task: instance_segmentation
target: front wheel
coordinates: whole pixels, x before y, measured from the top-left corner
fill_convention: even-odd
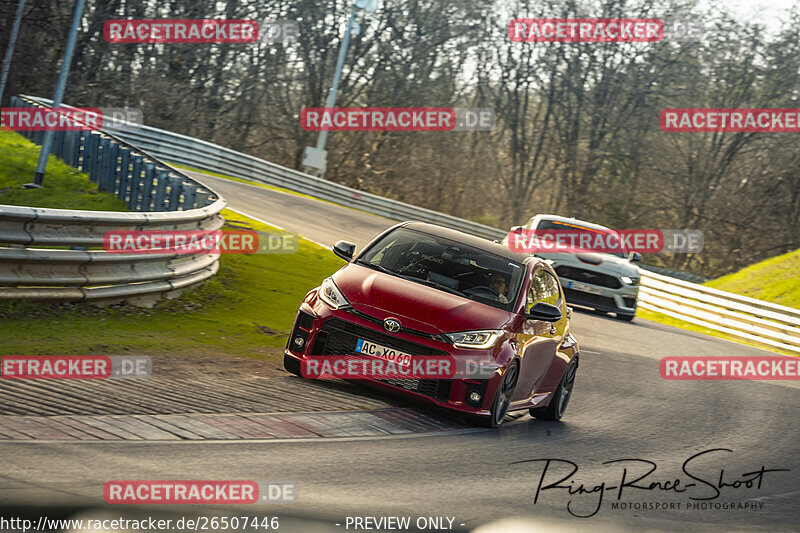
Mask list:
[[[578,362],[577,358],[573,358],[563,375],[558,387],[554,393],[549,405],[547,407],[533,408],[529,410],[531,416],[542,420],[557,421],[561,419],[565,412],[573,389],[576,374],[578,366]]]
[[[621,320],[630,322],[634,320],[635,315],[633,314],[624,314],[616,313],[616,318]]]
[[[495,395],[489,416],[479,416],[472,419],[473,424],[484,427],[497,428],[502,424],[510,406],[511,400],[518,376],[518,365],[516,361],[512,361],[508,366]]]

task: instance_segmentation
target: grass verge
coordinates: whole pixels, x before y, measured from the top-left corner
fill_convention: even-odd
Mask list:
[[[800,308],[800,249],[771,258],[749,266],[739,271],[708,282],[706,286],[790,307]]]
[[[41,148],[14,131],[0,131],[0,204],[22,206],[101,211],[126,211],[125,203],[112,194],[98,192],[97,185],[91,182],[88,176],[51,155],[49,159],[43,187],[39,189],[26,189],[21,186],[33,180]]]
[[[0,301],[0,343],[4,355],[87,354],[193,355],[240,355],[267,361],[279,361],[297,309],[305,293],[344,264],[327,250],[302,239],[295,254],[222,255],[218,274],[200,286],[189,290],[178,299],[161,301],[152,309],[112,306],[100,308],[84,304],[47,304],[26,302]],[[237,229],[245,227],[267,231],[275,229],[227,210],[222,213],[228,222]]]

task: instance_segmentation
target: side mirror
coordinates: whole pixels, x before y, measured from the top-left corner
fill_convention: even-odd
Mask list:
[[[543,302],[538,302],[532,306],[530,310],[525,315],[525,320],[539,320],[549,322],[556,322],[562,318],[561,310],[556,306]]]
[[[641,253],[637,252],[631,252],[629,255],[629,261],[632,262],[639,262],[643,259]]]
[[[356,249],[356,245],[350,242],[341,240],[337,242],[333,245],[332,250],[334,254],[348,262],[352,260]]]

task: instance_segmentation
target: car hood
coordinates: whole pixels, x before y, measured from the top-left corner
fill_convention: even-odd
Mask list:
[[[332,276],[335,284],[355,309],[382,320],[389,317],[398,318],[407,327],[428,333],[442,333],[482,329],[500,329],[513,318],[512,313],[430,287],[355,264],[351,263]]]
[[[640,277],[639,270],[636,266],[626,259],[611,254],[599,253],[585,253],[569,254],[559,253],[543,254],[537,253],[536,256],[545,259],[549,259],[554,261],[556,265],[566,265],[575,266],[581,268],[603,272],[613,272],[620,276]]]

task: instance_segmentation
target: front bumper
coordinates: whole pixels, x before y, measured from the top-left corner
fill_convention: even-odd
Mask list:
[[[427,336],[404,333],[388,334],[378,324],[379,320],[367,316],[357,311],[339,309],[335,310],[321,303],[312,306],[305,301],[299,309],[292,332],[287,342],[285,357],[297,362],[297,366],[310,356],[343,355],[356,354],[355,346],[358,339],[365,339],[412,355],[447,355],[457,359],[461,357],[475,358],[475,350],[460,350],[432,335]],[[464,378],[444,379],[414,379],[392,380],[363,379],[366,384],[467,414],[485,416],[490,414],[490,407],[505,368],[501,367],[483,379]],[[476,391],[481,397],[479,402],[470,402],[469,395]]]
[[[572,288],[573,283],[585,284],[585,282],[577,282],[560,276],[560,281],[564,290],[565,297],[568,303],[592,308],[599,311],[631,315],[635,314],[638,296],[638,285],[624,285],[620,288],[614,289],[595,285],[591,285],[592,293]]]

